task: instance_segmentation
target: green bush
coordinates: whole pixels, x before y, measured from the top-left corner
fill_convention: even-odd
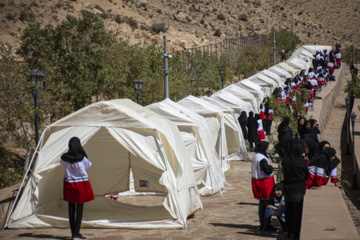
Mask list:
[[[23,169],[21,165],[20,165],[13,159],[12,154],[2,147],[0,145],[0,189],[3,188],[11,186],[17,183],[21,180],[23,172],[22,171]]]
[[[155,32],[157,34],[161,33],[160,32],[164,33],[167,32],[168,28],[169,27],[166,27],[165,23],[161,22],[163,23],[158,23],[152,24],[150,28],[151,28],[151,30]]]
[[[274,30],[275,32],[276,47],[286,51],[286,52],[290,52],[294,49],[296,49],[297,45],[301,43],[300,39],[295,35],[290,32],[290,31],[286,29],[282,29],[278,31],[273,29],[267,36],[268,41],[270,46],[272,46],[273,40]]]

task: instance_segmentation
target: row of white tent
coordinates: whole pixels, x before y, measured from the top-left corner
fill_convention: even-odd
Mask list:
[[[79,137],[89,158],[93,165],[88,172],[95,196],[95,200],[85,204],[83,223],[82,227],[101,228],[186,228],[187,217],[202,208],[200,196],[212,195],[218,193],[222,194],[226,181],[224,174],[230,167],[229,160],[243,160],[248,158],[244,139],[237,119],[242,111],[258,113],[260,104],[264,97],[270,96],[275,87],[282,86],[288,77],[293,77],[303,69],[307,70],[311,64],[309,53],[314,54],[318,46],[305,46],[295,52],[297,54],[287,61],[225,88],[209,97],[198,98],[189,96],[177,102],[168,99],[143,107],[127,99],[121,99],[98,102],[83,108],[52,124],[44,130],[38,146],[5,225],[10,228],[61,227],[68,228],[67,205],[62,198],[63,170],[60,164],[60,156],[67,151],[69,139],[74,136]],[[138,192],[163,195],[162,206],[137,206],[108,199],[107,195],[120,193],[131,190]]]

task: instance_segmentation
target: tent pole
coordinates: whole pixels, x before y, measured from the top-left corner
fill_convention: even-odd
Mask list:
[[[28,174],[30,170],[34,160],[37,154],[38,150],[40,146],[43,142],[44,134],[51,128],[47,127],[46,127],[42,134],[39,142],[35,150],[32,158],[29,164],[26,172],[25,173],[19,189],[16,197],[13,204],[10,212],[4,225],[4,229],[6,228],[11,216],[13,212],[19,197],[25,181]]]

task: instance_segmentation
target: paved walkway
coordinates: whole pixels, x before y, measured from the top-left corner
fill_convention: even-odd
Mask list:
[[[341,190],[330,183],[317,190],[307,190],[304,201],[304,205],[302,226],[301,239],[360,239],[358,232],[351,217],[342,195]],[[322,129],[321,140],[326,140],[330,142],[332,146],[337,151],[337,155],[342,161],[346,161],[344,152],[346,148],[342,147],[344,140],[346,143],[346,128],[343,132],[343,125],[346,112],[345,98],[348,94],[343,91],[347,86],[347,81],[350,77],[350,73],[348,68],[344,65],[342,81],[336,86],[338,89],[332,110],[328,117],[326,127]],[[319,96],[329,93],[330,89],[326,89],[329,91],[319,94]],[[338,168],[338,174],[341,174],[341,164]],[[317,105],[314,110],[321,109]],[[340,75],[338,70],[335,75]],[[321,100],[316,103],[321,105]],[[333,82],[331,87],[335,87]],[[358,142],[359,147],[360,149],[360,142]]]
[[[155,240],[166,239],[170,240],[205,239],[283,239],[282,233],[264,233],[256,230],[259,225],[258,216],[258,201],[252,198],[250,162],[241,161],[232,161],[230,170],[226,174],[227,184],[223,197],[216,195],[202,198],[204,210],[197,212],[194,217],[188,220],[188,230],[144,230],[122,229],[82,229],[81,233],[89,239],[124,239]],[[320,189],[307,191],[305,200],[301,239],[360,239],[339,189],[330,184]],[[9,229],[0,231],[0,239],[69,239],[70,229],[46,228],[48,229]],[[335,148],[339,148],[341,140],[340,136],[344,107],[336,107],[335,115],[330,117],[327,126],[323,131],[322,138],[329,140]],[[335,106],[344,100],[341,88]],[[273,219],[273,226],[280,227],[276,219]],[[249,153],[251,159],[255,153]],[[360,147],[360,140],[355,143]],[[343,87],[346,82],[342,82]],[[339,122],[337,116],[341,118]]]

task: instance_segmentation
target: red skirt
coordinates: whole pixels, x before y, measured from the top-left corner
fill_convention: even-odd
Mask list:
[[[341,58],[336,58],[336,62],[341,62]]]
[[[89,181],[71,182],[66,182],[64,178],[63,196],[64,200],[70,203],[77,203],[79,204],[87,202],[94,200],[94,196],[93,191],[91,185]]]
[[[259,199],[270,199],[274,198],[274,193],[273,189],[275,184],[274,177],[273,176],[263,179],[258,179],[252,178],[252,189],[254,197],[254,198]]]
[[[259,132],[258,130],[259,139],[261,140],[266,138],[265,135],[264,130],[260,130]]]
[[[260,117],[262,120],[265,119],[265,113],[261,111],[260,112]]]

